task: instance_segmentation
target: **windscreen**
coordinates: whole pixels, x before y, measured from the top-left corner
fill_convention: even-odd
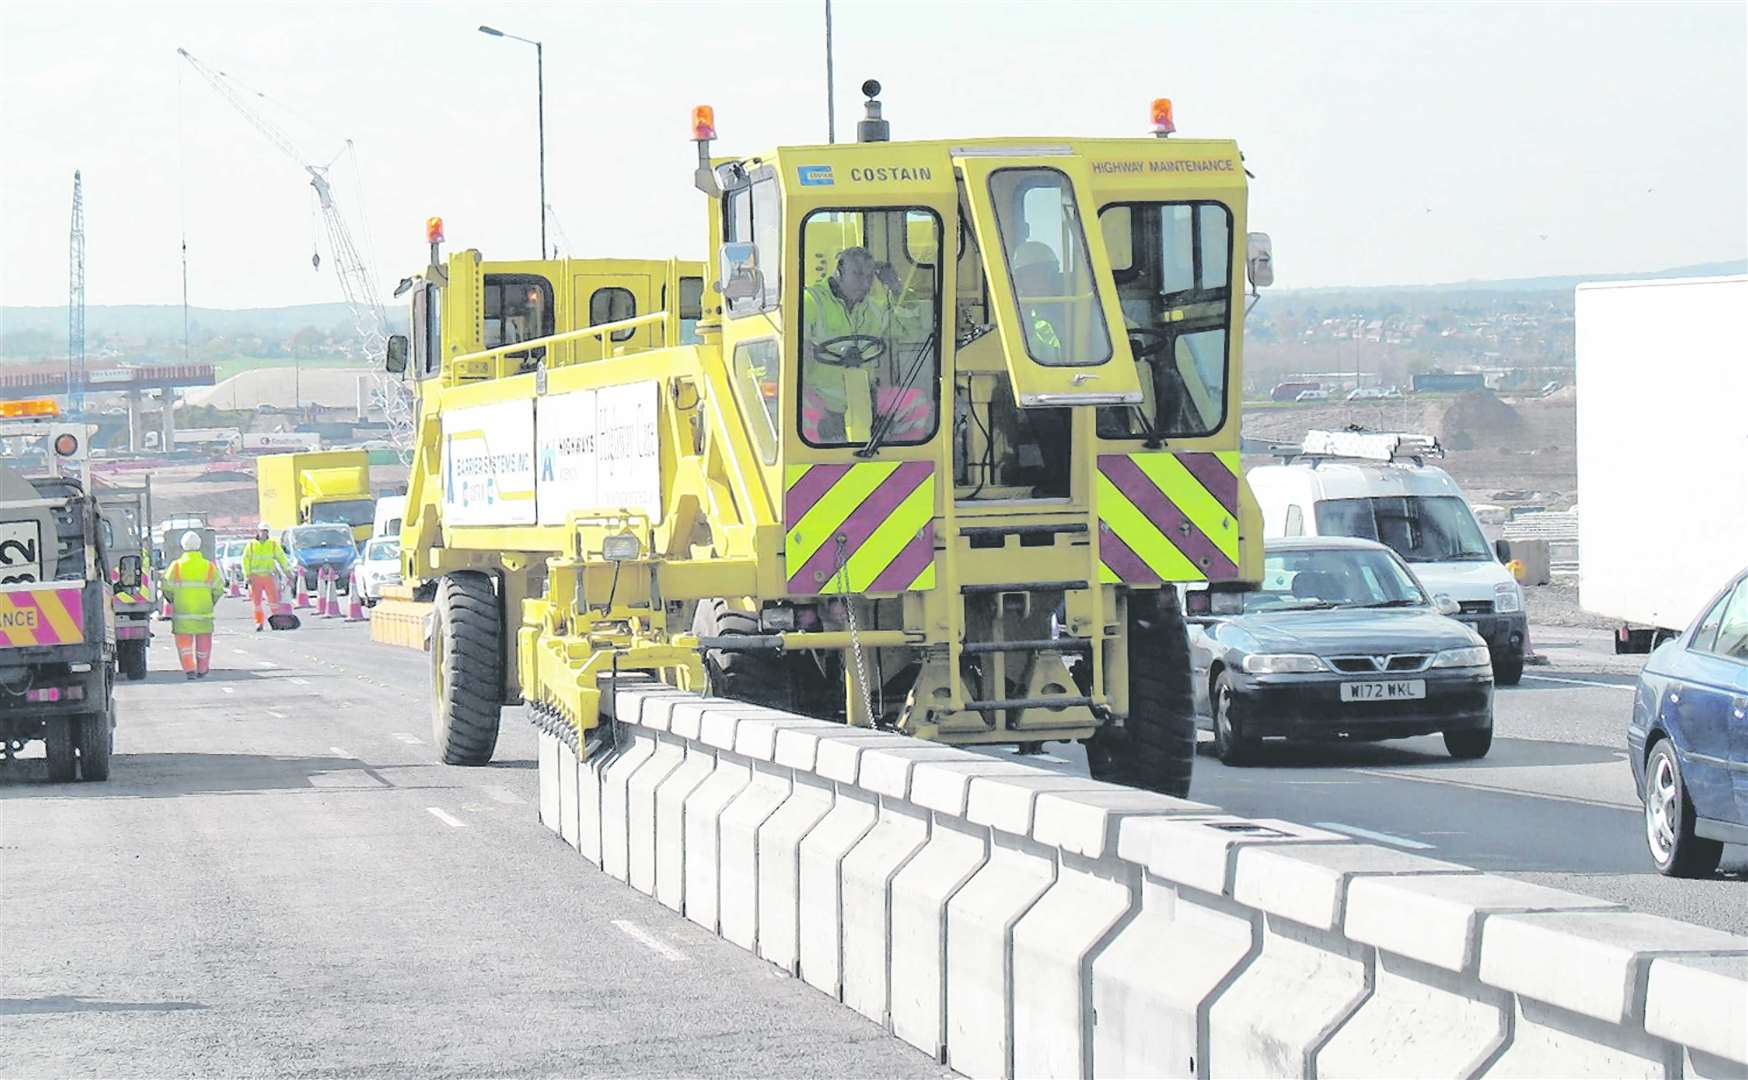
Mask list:
[[[329,547],[352,547],[354,542],[350,529],[334,526],[302,527],[291,532],[291,544],[294,549]]]
[[[1265,554],[1261,587],[1245,595],[1245,611],[1250,612],[1347,607],[1425,606],[1427,600],[1408,570],[1387,552],[1376,549],[1313,548]]]
[[[398,560],[399,554],[399,541],[391,540],[376,540],[368,547],[367,560],[374,561],[385,561]]]
[[[1383,542],[1410,563],[1465,561],[1488,561],[1494,558],[1465,500],[1455,496],[1385,496],[1381,497],[1320,500],[1314,505],[1319,534],[1355,537]]]
[[[315,504],[311,509],[311,523],[339,523],[349,525],[373,525],[375,505],[374,501],[366,499],[342,500]]]
[[[1109,361],[1113,350],[1097,291],[1077,202],[1070,179],[1057,169],[1041,168],[1002,168],[992,175],[988,186],[998,225],[1002,253],[1009,269],[1027,350],[1032,360],[1044,366],[1095,366]]]

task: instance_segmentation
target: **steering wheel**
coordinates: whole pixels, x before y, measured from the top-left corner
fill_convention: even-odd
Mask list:
[[[868,366],[882,359],[887,353],[887,344],[884,338],[868,334],[853,333],[828,339],[815,343],[814,350],[817,359],[829,365],[848,368]]]
[[[1150,358],[1164,352],[1170,346],[1170,337],[1165,331],[1151,327],[1127,327],[1126,332],[1130,340],[1132,354],[1137,360]]]

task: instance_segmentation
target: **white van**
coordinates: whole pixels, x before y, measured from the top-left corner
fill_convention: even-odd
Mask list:
[[[379,497],[375,505],[372,539],[390,537],[399,540],[406,504],[406,497],[403,495]]]
[[[1508,569],[1500,562],[1457,483],[1440,468],[1424,464],[1425,457],[1439,452],[1435,440],[1422,436],[1310,432],[1300,455],[1287,464],[1254,467],[1246,477],[1262,509],[1265,537],[1346,536],[1382,541],[1406,560],[1429,593],[1447,595],[1460,608],[1455,617],[1473,627],[1488,643],[1497,684],[1514,685],[1520,682],[1528,638],[1522,591]]]

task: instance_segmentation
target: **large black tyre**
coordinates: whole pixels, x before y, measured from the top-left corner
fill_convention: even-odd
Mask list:
[[[1504,686],[1516,686],[1520,684],[1525,664],[1525,657],[1520,653],[1515,656],[1507,653],[1502,653],[1493,658],[1492,665],[1495,685]]]
[[[703,659],[711,695],[783,709],[793,708],[794,696],[785,656],[778,652],[707,649]],[[693,634],[699,637],[750,636],[762,633],[757,616],[731,608],[721,597],[701,600],[693,617]]]
[[[1643,797],[1648,848],[1659,874],[1675,877],[1706,877],[1714,874],[1722,856],[1723,842],[1698,836],[1695,831],[1696,812],[1685,786],[1678,756],[1671,741],[1665,737],[1653,746],[1645,767]]]
[[[1245,734],[1229,674],[1222,670],[1216,678],[1211,691],[1211,706],[1214,716],[1215,754],[1221,762],[1229,766],[1241,766],[1249,763],[1254,757],[1260,741]]]
[[[1443,732],[1443,740],[1449,753],[1453,758],[1461,760],[1475,760],[1485,757],[1490,750],[1493,739],[1493,726],[1490,720],[1486,727],[1475,729],[1451,730]]]
[[[432,713],[433,737],[443,764],[473,766],[490,763],[499,734],[503,683],[503,628],[498,599],[489,576],[478,572],[458,572],[445,576],[438,585],[433,610],[434,621],[431,648],[434,699]]]
[[[1087,744],[1089,768],[1094,777],[1183,798],[1189,793],[1197,735],[1187,635],[1176,591],[1167,587],[1154,591],[1133,593],[1129,599],[1127,663],[1130,675],[1130,713],[1124,728],[1101,727]]]
[[[75,779],[77,762],[75,755],[75,727],[79,721],[71,717],[52,717],[45,722],[45,746],[48,780],[53,783],[68,783]]]
[[[148,667],[148,642],[142,638],[132,638],[117,643],[117,661],[118,667],[123,676],[130,681],[138,681],[146,678]]]
[[[113,743],[114,719],[114,706],[112,698],[101,711],[88,713],[80,718],[78,737],[79,766],[82,779],[86,781],[105,781],[109,780]]]

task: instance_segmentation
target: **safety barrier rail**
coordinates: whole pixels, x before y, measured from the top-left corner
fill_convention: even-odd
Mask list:
[[[539,718],[540,820],[602,870],[848,1005],[954,1069],[973,1076],[1742,1076],[1748,1069],[1748,939],[1627,910],[1618,905],[1373,845],[1285,821],[1240,819],[1207,805],[1042,771],[1021,763],[646,684],[604,696],[604,743],[580,762],[572,730]]]
[[[664,344],[666,339],[667,311],[653,311],[640,316],[557,333],[549,336],[514,343],[456,357],[453,363],[458,365],[501,359],[514,354],[590,338],[600,338],[605,351],[607,335],[648,325],[662,324]]]

